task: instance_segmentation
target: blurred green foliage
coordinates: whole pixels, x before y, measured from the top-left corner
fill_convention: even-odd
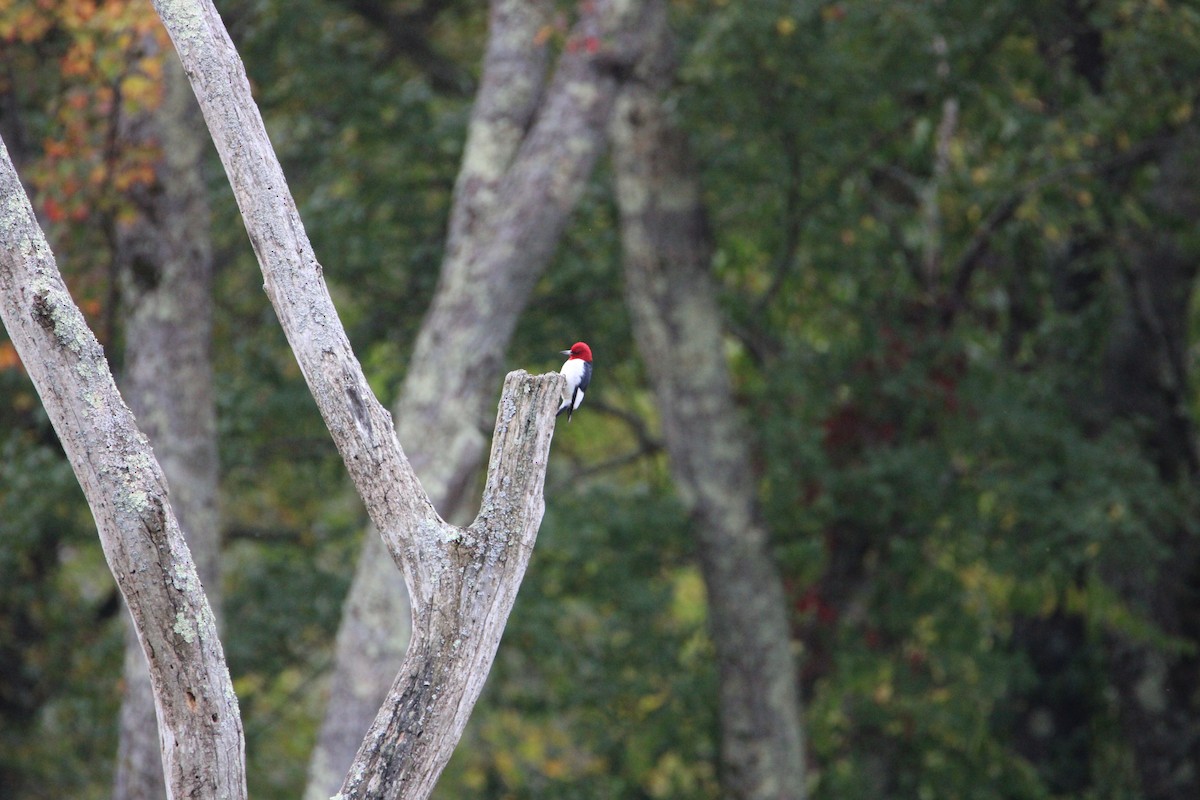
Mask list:
[[[1153,419],[1112,410],[1111,351],[1127,313],[1140,240],[1161,235],[1193,262],[1200,253],[1196,226],[1159,202],[1166,144],[1192,131],[1200,74],[1200,11],[1191,3],[1084,0],[940,3],[677,0],[680,78],[670,101],[691,136],[711,214],[729,357],[754,456],[761,506],[787,586],[802,677],[814,798],[1134,798],[1143,796],[1106,646],[1116,637],[1172,658],[1196,653],[1196,638],[1156,623],[1150,597],[1177,544],[1195,538],[1193,476],[1168,473],[1149,442]],[[674,499],[656,424],[660,415],[637,360],[622,302],[618,234],[606,170],[600,169],[517,331],[511,366],[557,369],[557,351],[583,337],[598,354],[588,406],[556,439],[540,541],[486,690],[436,796],[507,798],[717,798],[716,678],[687,517]],[[322,683],[364,520],[268,305],[230,195],[214,159],[211,181],[218,266],[217,368],[223,474],[225,645],[245,717],[253,796],[296,797],[322,709]],[[371,24],[332,1],[222,4],[344,320],[377,392],[390,404],[434,285],[470,96],[440,91]],[[106,796],[114,744],[121,633],[113,593],[79,493],[23,376],[13,367],[0,371],[0,659],[0,783],[20,796]],[[32,160],[54,124],[64,30],[35,44],[8,39],[2,58],[20,60],[41,91],[18,94]],[[433,46],[468,75],[476,71],[486,23],[480,7],[450,2],[427,31]],[[57,252],[73,283],[103,295],[93,226],[52,225]],[[1190,367],[1195,317],[1188,294],[1183,342]],[[1195,390],[1184,385],[1184,412],[1195,418]]]
[[[0,441],[0,609],[0,783],[9,797],[48,797],[43,787],[54,786],[54,793],[83,798],[105,796],[111,766],[123,648],[116,591],[96,542],[94,527],[77,482],[55,441],[32,391],[12,372],[0,374],[0,392],[14,404],[3,412],[20,414],[24,429],[5,428]]]

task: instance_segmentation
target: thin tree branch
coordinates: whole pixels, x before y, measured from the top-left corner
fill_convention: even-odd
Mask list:
[[[651,449],[644,446],[639,446],[628,452],[603,461],[577,468],[568,478],[556,481],[549,488],[551,493],[577,485],[578,481],[598,475],[636,463],[642,459],[659,453],[662,449]]]
[[[948,272],[954,276],[942,313],[942,325],[949,325],[966,304],[966,298],[972,277],[985,256],[996,233],[1011,219],[1024,200],[1037,192],[1070,178],[1089,174],[1103,176],[1144,163],[1160,151],[1163,144],[1161,137],[1155,137],[1101,164],[1080,162],[1067,165],[1027,181],[998,203],[976,229]]]
[[[663,446],[662,440],[651,433],[643,417],[633,412],[610,404],[600,399],[589,399],[589,411],[596,411],[620,420],[632,431],[641,448],[648,452],[660,451]]]
[[[441,522],[402,451],[388,412],[376,399],[351,348],[322,276],[322,272],[255,103],[241,62],[213,5],[205,0],[156,0],[155,6],[181,58],[228,176],[265,279],[266,288],[298,363],[360,495],[393,556],[408,571],[415,571],[419,557],[410,524],[417,519],[417,528],[440,526]]]

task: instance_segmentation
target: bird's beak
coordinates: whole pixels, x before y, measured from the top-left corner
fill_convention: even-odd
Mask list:
[[[561,353],[559,354],[566,355],[571,355],[571,350],[564,350],[559,352]]]

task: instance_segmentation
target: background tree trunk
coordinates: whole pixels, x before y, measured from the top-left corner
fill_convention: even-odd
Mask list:
[[[205,137],[192,94],[175,54],[167,52],[164,62],[165,93],[161,108],[130,121],[127,141],[160,143],[162,151],[156,182],[132,199],[140,214],[131,222],[119,226],[117,237],[122,302],[126,321],[124,393],[166,474],[174,507],[209,602],[218,618],[220,593],[216,426],[210,347],[212,327],[211,275],[212,261],[208,238],[208,204],[200,169]],[[161,798],[164,794],[160,747],[148,667],[131,625],[127,637],[119,749],[114,796],[121,799]]]
[[[602,38],[607,47],[598,55],[570,46],[560,60],[553,82],[543,91],[546,52],[536,41],[539,29],[550,19],[550,4],[497,0],[491,7],[483,77],[473,111],[448,232],[447,251],[435,297],[422,326],[395,411],[399,433],[412,464],[436,507],[448,519],[462,519],[471,513],[466,499],[477,478],[486,445],[486,415],[512,332],[536,280],[552,256],[568,218],[605,144],[604,128],[617,92],[613,65],[632,59],[639,45],[637,19],[642,6],[600,2],[590,5],[570,35],[573,42]],[[368,537],[344,613],[327,713],[310,769],[308,800],[328,796],[338,785],[330,779],[343,774],[375,710],[369,701],[385,696],[398,660],[403,634],[396,619],[407,611],[374,535]]]
[[[804,795],[799,694],[783,587],[770,556],[767,533],[759,519],[747,442],[731,392],[714,288],[710,275],[712,247],[695,169],[688,154],[686,139],[665,107],[663,92],[670,85],[672,60],[664,6],[656,4],[654,49],[620,94],[611,129],[626,275],[626,296],[636,341],[657,399],[672,473],[695,525],[697,546],[708,595],[710,627],[718,658],[722,787],[727,797],[793,800]]]
[[[1200,196],[1194,180],[1200,169],[1200,133],[1193,124],[1175,136],[1161,158],[1161,175],[1153,193],[1153,212],[1166,218],[1168,224],[1137,232],[1134,241],[1125,241],[1129,259],[1124,279],[1124,313],[1118,320],[1107,352],[1106,400],[1111,413],[1142,423],[1143,445],[1166,483],[1194,486],[1200,473],[1195,427],[1189,408],[1193,394],[1188,368],[1189,321],[1197,272],[1197,256],[1175,232],[1191,228],[1200,214]],[[1180,800],[1200,796],[1200,704],[1195,691],[1200,658],[1194,648],[1200,637],[1200,545],[1193,531],[1171,528],[1157,533],[1162,553],[1153,574],[1114,568],[1107,577],[1134,609],[1148,617],[1161,631],[1192,647],[1169,652],[1146,641],[1115,633],[1107,635],[1111,676],[1119,696],[1120,715],[1136,760],[1142,789],[1150,800]]]
[[[371,721],[378,712],[396,675],[397,665],[403,662],[412,634],[411,610],[406,589],[397,575],[379,534],[372,527],[367,534],[343,609],[335,647],[335,662],[330,681],[329,697],[315,747],[310,757],[305,800],[324,800],[334,794],[344,779]]]

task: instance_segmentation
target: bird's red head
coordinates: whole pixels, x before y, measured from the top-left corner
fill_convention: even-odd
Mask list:
[[[571,359],[580,359],[588,363],[592,362],[592,355],[590,347],[585,342],[577,342],[568,350],[561,351],[563,355],[569,355]]]

